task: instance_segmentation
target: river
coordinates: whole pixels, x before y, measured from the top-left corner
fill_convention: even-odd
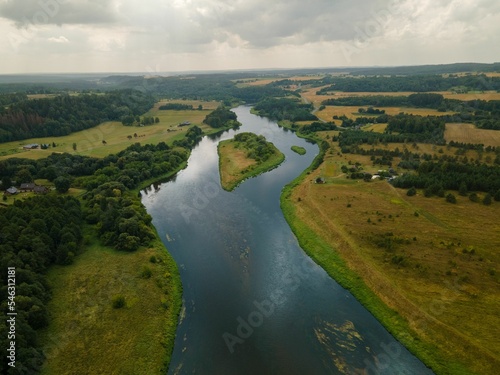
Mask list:
[[[194,148],[186,168],[169,181],[141,191],[142,201],[153,218],[153,223],[179,267],[183,285],[184,307],[176,338],[169,374],[286,374],[433,374],[423,364],[390,335],[372,315],[346,290],[341,287],[307,256],[299,246],[280,209],[279,199],[282,188],[309,166],[318,152],[318,147],[277,126],[275,122],[251,114],[248,105],[233,109],[242,125],[241,129],[228,131],[217,137],[206,137]],[[217,145],[220,140],[229,139],[243,130],[262,134],[285,154],[287,160],[276,169],[244,182],[231,193],[220,188],[218,165]],[[308,152],[301,157],[289,149],[293,145],[303,146]]]

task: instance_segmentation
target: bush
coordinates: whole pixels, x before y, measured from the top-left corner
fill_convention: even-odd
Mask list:
[[[491,205],[492,201],[492,197],[491,194],[487,193],[483,199],[482,203],[485,205]]]
[[[123,295],[117,295],[113,297],[112,302],[112,306],[114,309],[118,309],[124,307],[125,307],[126,303],[125,298]]]
[[[416,195],[416,191],[415,187],[411,187],[407,192],[407,196],[414,196]]]
[[[469,200],[473,202],[478,202],[479,200],[479,198],[476,193],[471,193],[469,196]]]
[[[152,274],[152,272],[150,268],[146,266],[145,265],[142,269],[141,273],[141,277],[145,279],[147,279],[151,278]]]
[[[450,203],[454,203],[453,204],[457,203],[456,197],[452,194],[450,193],[446,195],[446,201]]]

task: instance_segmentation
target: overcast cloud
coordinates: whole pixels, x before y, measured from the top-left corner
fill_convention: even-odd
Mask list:
[[[195,70],[388,65],[464,62],[499,62],[500,2],[496,0],[311,0],[130,0],[0,0],[0,25],[2,58],[0,62],[0,73],[45,72],[145,72]]]

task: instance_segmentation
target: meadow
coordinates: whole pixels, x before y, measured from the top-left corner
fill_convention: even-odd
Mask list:
[[[483,144],[486,146],[500,146],[500,131],[476,128],[473,124],[465,123],[454,123],[452,124],[446,124],[446,128],[444,136],[447,142],[452,141],[464,143],[479,144]]]
[[[340,167],[359,163],[364,172],[375,173],[384,167],[374,165],[368,156],[340,153],[337,142],[330,141],[337,132],[319,132],[319,136],[329,142],[331,147],[319,168],[309,173],[289,192],[283,205],[288,220],[305,249],[329,274],[351,290],[394,335],[438,373],[479,374],[493,374],[500,362],[500,347],[495,329],[500,298],[497,269],[500,257],[496,249],[500,239],[500,225],[498,221],[498,202],[488,206],[472,202],[467,197],[457,196],[457,204],[448,203],[444,198],[425,198],[421,190],[413,197],[407,196],[405,190],[396,189],[386,181],[365,181],[348,179]],[[454,156],[459,149],[426,144],[407,145],[402,143],[376,146],[383,149],[407,148],[413,152]],[[464,154],[471,158],[479,158],[477,151],[469,150]],[[324,180],[324,184],[314,183],[319,176]],[[399,164],[397,157],[392,165]],[[363,145],[366,150],[373,146]],[[484,156],[494,157],[493,153]]]
[[[95,157],[104,157],[110,154],[119,152],[135,142],[156,144],[162,141],[168,143],[182,139],[190,126],[196,125],[209,133],[214,130],[203,123],[205,116],[218,106],[218,102],[188,101],[175,101],[161,100],[148,112],[144,116],[159,118],[159,123],[145,126],[125,126],[118,122],[105,122],[96,127],[60,137],[36,138],[10,142],[0,144],[0,160],[13,157],[36,159],[44,158],[54,152],[64,152]],[[182,110],[178,111],[166,110],[159,110],[159,107],[168,102],[176,102],[193,105],[194,110]],[[46,150],[39,149],[23,150],[23,145],[35,143],[52,145]],[[192,124],[188,126],[178,127],[179,123],[188,121]],[[202,105],[203,110],[197,110],[198,105]],[[76,151],[72,148],[76,143]],[[56,147],[51,147],[54,142]]]
[[[49,304],[52,324],[40,334],[47,358],[41,374],[158,374],[165,370],[173,348],[182,288],[175,264],[158,238],[153,246],[130,253],[117,251],[100,245],[98,239],[88,230],[86,250],[75,258],[74,264],[67,266],[55,266],[49,271],[48,280],[53,296]],[[114,301],[123,298],[124,305],[117,308]]]

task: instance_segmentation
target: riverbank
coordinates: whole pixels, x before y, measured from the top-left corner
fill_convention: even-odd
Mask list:
[[[86,250],[76,258],[74,264],[67,266],[56,266],[49,272],[48,281],[52,288],[53,297],[49,305],[51,324],[41,335],[47,358],[41,374],[84,373],[122,373],[149,374],[166,372],[172,351],[181,303],[182,288],[176,264],[158,238],[152,241],[151,245],[133,252],[121,252],[101,245],[92,228],[86,227]],[[124,298],[124,307],[114,308],[113,301],[118,298]]]
[[[271,170],[275,168],[285,160],[285,156],[271,143],[263,140],[264,144],[268,149],[269,153],[265,158],[261,158],[254,149],[254,143],[257,139],[256,135],[252,133],[240,133],[238,138],[222,141],[218,144],[219,166],[221,185],[225,191],[231,191],[243,181],[246,179],[251,178]],[[246,134],[249,136],[244,140],[237,140]],[[255,154],[253,157],[248,156]]]
[[[310,168],[283,190],[281,204],[284,215],[303,249],[336,280],[347,289],[405,346],[438,374],[494,374],[498,362],[494,334],[489,333],[487,321],[494,327],[495,302],[470,282],[480,276],[486,290],[494,290],[495,281],[464,264],[462,270],[456,255],[450,257],[456,269],[445,273],[438,267],[447,267],[443,252],[423,250],[429,246],[422,233],[433,233],[430,243],[435,245],[440,239],[451,246],[455,230],[473,233],[472,228],[463,226],[451,227],[455,222],[447,220],[458,216],[463,209],[443,202],[430,202],[426,197],[410,203],[385,181],[367,183],[344,179],[336,153],[332,150],[327,157],[327,163],[314,163],[321,168]],[[400,250],[390,256],[397,260],[403,259],[401,263],[391,261],[376,244],[379,235],[383,239],[384,233],[391,233],[395,240],[409,238],[409,243],[416,249]],[[486,228],[491,227],[490,217],[483,207],[470,205],[469,209],[474,221],[470,226]],[[315,184],[316,179],[326,175],[338,161],[339,169],[326,184]],[[475,308],[476,319],[464,321],[462,312],[472,313]],[[409,252],[427,253],[417,261],[410,258]],[[463,243],[474,244],[472,236],[463,236]],[[487,243],[475,241],[478,248],[488,249]],[[478,299],[482,301],[481,318],[478,314]],[[457,268],[468,276],[454,276]],[[415,212],[423,212],[423,216],[419,219]],[[480,339],[470,332],[480,332]],[[490,258],[486,250],[481,256]],[[486,312],[485,303],[491,311]]]

